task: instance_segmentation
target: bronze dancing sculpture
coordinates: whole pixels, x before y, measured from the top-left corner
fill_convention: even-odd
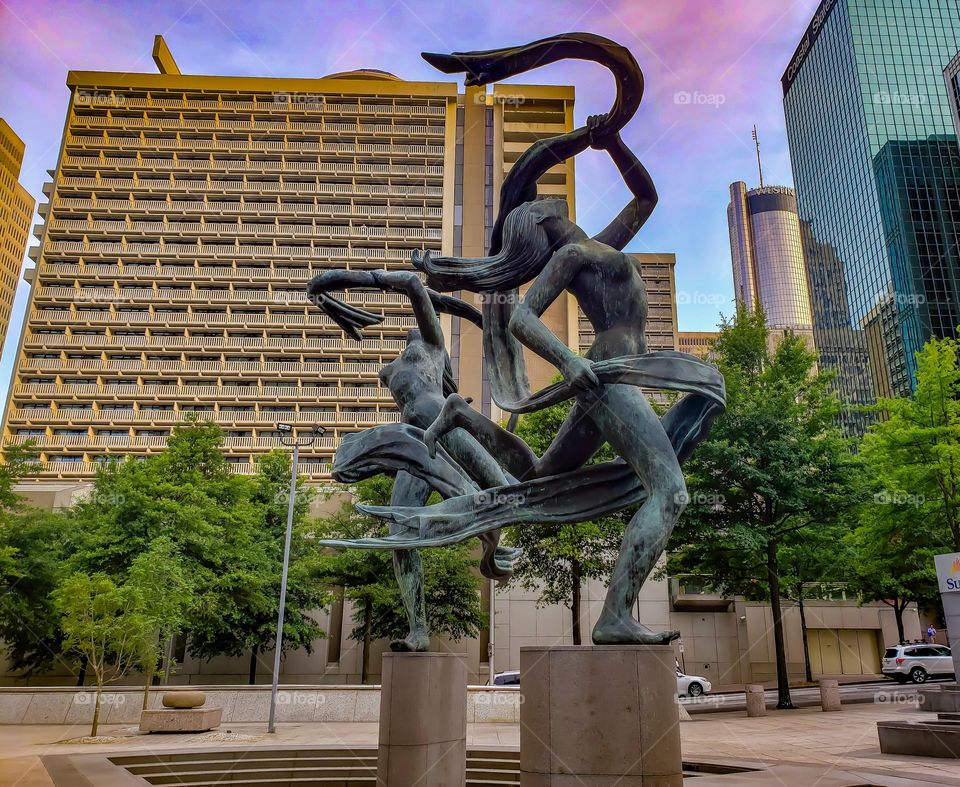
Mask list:
[[[539,458],[519,438],[478,413],[450,389],[441,406],[432,399],[430,423],[419,417],[409,420],[421,428],[399,437],[390,427],[376,427],[362,455],[345,443],[338,452],[334,473],[344,479],[386,471],[415,477],[447,499],[428,507],[412,493],[386,507],[359,507],[391,523],[390,537],[326,542],[335,547],[384,548],[405,552],[418,547],[440,546],[500,531],[501,527],[545,523],[575,523],[639,504],[627,527],[593,638],[595,644],[663,644],[677,637],[678,631],[652,632],[633,617],[632,610],[642,585],[664,549],[687,500],[682,466],[725,405],[724,382],[716,367],[682,352],[647,352],[645,333],[647,298],[636,261],[621,251],[653,211],[658,199],[651,177],[618,135],[639,106],[643,90],[642,72],[630,53],[616,43],[592,34],[570,33],[508,49],[423,57],[446,73],[467,72],[467,84],[481,85],[568,57],[592,60],[608,67],[617,79],[617,98],[609,114],[591,117],[583,128],[533,144],[517,161],[502,185],[500,205],[488,257],[473,259],[414,254],[413,263],[434,290],[484,293],[481,322],[491,393],[499,408],[518,415],[573,398],[573,409],[548,450]],[[563,200],[536,198],[536,180],[552,166],[590,147],[607,151],[634,197],[605,230],[591,238],[569,219]],[[571,292],[594,328],[595,340],[584,358],[571,351],[541,321],[542,314],[563,292]],[[555,365],[564,380],[534,394],[529,390],[522,347]],[[661,417],[657,417],[640,386],[686,393]],[[424,288],[434,308],[467,315],[468,304]],[[619,460],[588,466],[584,465],[606,441],[619,454]],[[484,471],[468,464],[461,442],[470,446],[470,462],[482,454]],[[487,554],[496,566],[495,545],[487,542]],[[518,288],[529,284],[523,299]],[[500,559],[506,568],[512,554]]]

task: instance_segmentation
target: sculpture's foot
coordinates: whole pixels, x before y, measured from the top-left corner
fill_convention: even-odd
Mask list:
[[[650,645],[656,645],[667,644],[680,637],[680,632],[675,630],[659,632],[655,632],[647,628],[631,617],[618,618],[604,611],[593,630],[592,639],[595,645],[639,644]]]
[[[426,631],[420,630],[410,631],[406,638],[391,641],[390,646],[391,650],[395,652],[426,652],[429,647],[429,635]]]
[[[470,410],[469,403],[457,393],[447,396],[440,413],[430,426],[424,431],[423,440],[431,457],[436,457],[436,444],[439,439],[462,424],[462,414]]]

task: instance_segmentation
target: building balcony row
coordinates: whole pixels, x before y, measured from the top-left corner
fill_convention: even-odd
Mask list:
[[[331,319],[317,309],[313,311],[289,312],[263,311],[225,311],[199,310],[190,306],[194,311],[174,311],[159,307],[134,311],[122,306],[111,305],[102,309],[83,308],[71,309],[48,307],[33,309],[29,315],[31,329],[35,330],[41,325],[65,325],[76,326],[81,323],[86,325],[109,324],[131,325],[138,324],[188,325],[205,328],[216,325],[247,327],[260,325],[280,328],[296,326],[312,327],[330,330],[332,339],[339,336],[339,329]],[[412,325],[410,315],[386,315],[371,335],[375,336],[376,332],[402,334]],[[236,309],[240,307],[226,305],[225,309]]]
[[[75,479],[93,479],[103,463],[124,458],[120,456],[104,456],[100,457],[77,457],[75,461],[53,460],[40,461],[33,464],[25,480],[54,478]],[[324,480],[329,479],[332,467],[330,462],[302,462],[298,466],[300,475],[306,476],[311,479]],[[257,473],[257,465],[248,461],[229,463],[229,468],[234,474],[253,475]]]
[[[213,417],[219,425],[274,424],[281,422],[303,425],[345,426],[361,428],[382,423],[398,423],[401,415],[395,410],[381,409],[374,412],[320,411],[315,407],[308,410],[283,409],[276,406],[267,411],[262,405],[259,411],[252,409],[233,409],[222,405],[215,412],[195,410],[186,403],[181,403],[178,409],[153,409],[148,405],[138,409],[134,407],[96,409],[92,407],[23,407],[15,401],[7,414],[7,429],[22,426],[42,426],[49,423],[83,423],[106,426],[149,423],[172,424],[180,423],[190,413]]]
[[[14,394],[20,402],[31,396],[69,396],[79,399],[131,398],[180,401],[197,399],[234,400],[260,399],[277,400],[281,399],[347,401],[362,400],[389,403],[393,401],[388,389],[373,386],[367,388],[331,385],[327,386],[307,385],[298,386],[295,382],[272,385],[262,384],[262,380],[252,380],[247,384],[186,384],[178,385],[176,380],[161,384],[116,383],[100,385],[96,384],[52,383],[19,383],[14,386]]]
[[[156,129],[180,131],[210,130],[219,131],[262,133],[278,132],[287,133],[300,131],[321,132],[328,129],[332,125],[354,127],[380,127],[405,128],[412,125],[408,122],[393,123],[376,123],[380,117],[363,117],[364,114],[386,116],[407,122],[416,115],[390,112],[384,113],[358,112],[356,107],[340,110],[341,116],[324,111],[312,120],[274,116],[269,119],[251,119],[249,114],[242,118],[229,118],[217,113],[180,114],[175,117],[164,116],[159,113],[139,113],[135,116],[111,112],[98,113],[84,112],[74,112],[70,124],[71,128],[89,128]],[[432,127],[438,124],[427,124]]]
[[[265,244],[261,245],[212,243],[120,243],[69,241],[47,241],[42,246],[41,254],[45,257],[61,255],[79,256],[87,259],[95,257],[136,257],[191,259],[215,258],[234,260],[239,258],[286,259],[296,258],[320,260],[360,260],[371,261],[388,260],[409,261],[411,248],[399,248],[310,245]]]
[[[62,211],[77,210],[95,217],[99,214],[129,217],[133,214],[174,213],[183,218],[195,215],[236,216],[271,215],[338,215],[401,217],[442,217],[442,206],[423,204],[419,205],[377,204],[334,205],[320,202],[295,202],[278,200],[272,202],[254,201],[244,197],[237,201],[181,200],[152,200],[131,198],[115,199],[58,196],[53,207],[58,214]],[[386,195],[391,199],[418,199],[425,203],[438,201],[442,196],[442,189],[437,193],[412,194],[408,193]],[[349,199],[351,195],[340,195]]]
[[[222,238],[239,238],[246,236],[283,239],[324,237],[362,240],[373,238],[411,239],[441,241],[443,232],[440,227],[381,226],[360,223],[348,225],[273,223],[267,224],[210,222],[114,221],[54,218],[48,225],[48,239],[54,242],[66,240],[58,237],[61,233],[86,236],[101,234],[124,236],[122,242],[143,242],[138,240],[131,241],[127,236],[143,235],[158,236],[210,236]]]
[[[24,339],[24,346],[29,349],[55,350],[61,347],[73,349],[90,349],[103,348],[107,351],[125,352],[140,352],[139,348],[168,351],[175,347],[187,350],[226,349],[253,351],[258,349],[287,350],[296,353],[313,349],[324,351],[348,351],[352,354],[391,352],[395,355],[407,345],[404,339],[380,338],[376,336],[364,337],[363,343],[347,338],[332,338],[309,336],[225,336],[195,335],[188,336],[142,335],[69,335],[59,334],[49,335],[36,333],[37,328],[31,325]]]
[[[346,122],[337,123],[338,128],[333,128],[331,124],[318,121],[281,119],[273,120],[216,120],[208,118],[132,118],[128,117],[120,118],[103,115],[74,115],[69,122],[71,131],[102,130],[106,132],[116,129],[131,131],[137,129],[165,131],[192,134],[199,131],[233,135],[246,133],[247,137],[268,140],[272,137],[280,137],[288,146],[313,145],[321,144],[324,150],[335,150],[346,153],[362,150],[381,152],[377,148],[394,146],[376,142],[342,142],[344,134],[365,134],[370,133],[359,128],[383,127],[399,129],[393,133],[411,136],[406,130],[411,126],[406,123],[395,125],[379,123],[371,123],[363,118],[356,118]],[[413,136],[422,136],[424,132],[412,132]],[[81,134],[83,138],[93,134]]]
[[[259,304],[275,306],[297,304],[306,306],[309,301],[305,287],[291,288],[276,285],[268,289],[260,289],[234,283],[231,290],[227,284],[221,289],[191,288],[189,284],[174,287],[134,285],[118,283],[115,287],[90,285],[68,286],[51,281],[44,277],[35,290],[33,304],[37,307],[62,301],[80,306],[86,304],[119,304],[129,302],[145,302],[156,303],[164,301],[200,304],[208,303]],[[361,292],[354,291],[341,294],[341,301],[365,307],[389,307],[409,313],[409,299],[398,293]]]
[[[219,94],[211,93],[211,99],[186,98],[181,95],[174,98],[160,91],[141,96],[133,95],[133,91],[99,90],[81,90],[76,93],[75,104],[82,106],[101,107],[110,112],[128,108],[202,110],[245,110],[290,112],[292,108],[310,112],[385,114],[398,114],[442,116],[446,113],[446,102],[428,103],[374,103],[377,99],[371,95],[373,101],[345,102],[335,94],[322,93],[310,94],[308,101],[298,101],[297,98],[307,98],[306,94],[287,91],[272,92],[260,97],[255,101],[239,100],[232,97],[224,99]]]
[[[34,443],[39,450],[47,447],[82,448],[118,448],[125,449],[148,448],[166,448],[169,437],[169,431],[163,435],[119,435],[84,434],[80,435],[46,434],[12,434],[3,439],[3,445],[22,445],[28,442]],[[272,450],[281,446],[275,430],[265,428],[263,437],[239,437],[227,436],[223,438],[222,447],[231,449],[244,448],[252,449]],[[312,447],[334,449],[337,443],[333,436],[326,435],[315,440]]]
[[[44,260],[36,277],[40,285],[47,286],[65,285],[74,286],[74,280],[122,281],[163,282],[229,282],[235,284],[239,281],[260,282],[275,282],[279,280],[285,283],[306,282],[319,273],[330,270],[332,266],[307,264],[291,267],[282,265],[240,266],[235,267],[223,261],[193,265],[134,263],[112,264],[55,262]],[[384,265],[390,268],[405,267],[409,260],[409,255]],[[378,302],[376,293],[364,293],[364,302]],[[353,267],[351,263],[343,267]],[[385,293],[384,297],[394,297]]]
[[[383,136],[402,140],[409,144],[414,140],[445,136],[444,126],[402,126],[362,124],[329,123],[324,125],[313,140],[288,139],[270,140],[260,138],[254,133],[232,136],[226,131],[212,130],[209,137],[200,138],[178,134],[167,137],[139,135],[81,134],[72,129],[65,139],[66,147],[75,151],[83,150],[118,149],[137,150],[146,149],[192,151],[251,151],[255,152],[298,151],[324,152],[329,144],[342,143],[345,137],[354,139],[352,144],[369,144],[369,140],[360,140],[360,136]],[[328,138],[319,137],[320,133],[332,135]]]
[[[342,380],[349,377],[366,378],[377,376],[382,367],[381,363],[333,362],[321,362],[306,360],[263,361],[213,360],[194,361],[138,360],[35,358],[23,356],[18,365],[18,370],[22,376],[32,372],[56,371],[68,374],[79,372],[95,373],[108,372],[152,373],[161,372],[194,373],[238,373],[263,375],[318,374],[336,375]]]

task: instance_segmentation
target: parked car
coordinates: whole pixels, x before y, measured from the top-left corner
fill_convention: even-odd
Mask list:
[[[712,687],[711,682],[702,676],[688,675],[677,669],[677,692],[679,696],[698,697],[711,691]]]
[[[505,672],[497,673],[494,677],[493,685],[498,686],[520,686],[520,675],[519,671],[507,671]]]
[[[924,683],[930,677],[948,677],[954,675],[954,667],[950,648],[942,645],[916,643],[891,646],[886,649],[882,661],[882,673],[901,683],[909,680],[915,683]]]

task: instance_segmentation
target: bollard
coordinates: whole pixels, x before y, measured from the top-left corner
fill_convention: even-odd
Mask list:
[[[748,717],[759,717],[767,715],[765,700],[765,690],[763,685],[755,684],[750,684],[746,686],[745,694],[746,698],[746,708]]]
[[[822,711],[829,712],[841,710],[841,704],[838,680],[833,679],[819,679],[820,700]]]

